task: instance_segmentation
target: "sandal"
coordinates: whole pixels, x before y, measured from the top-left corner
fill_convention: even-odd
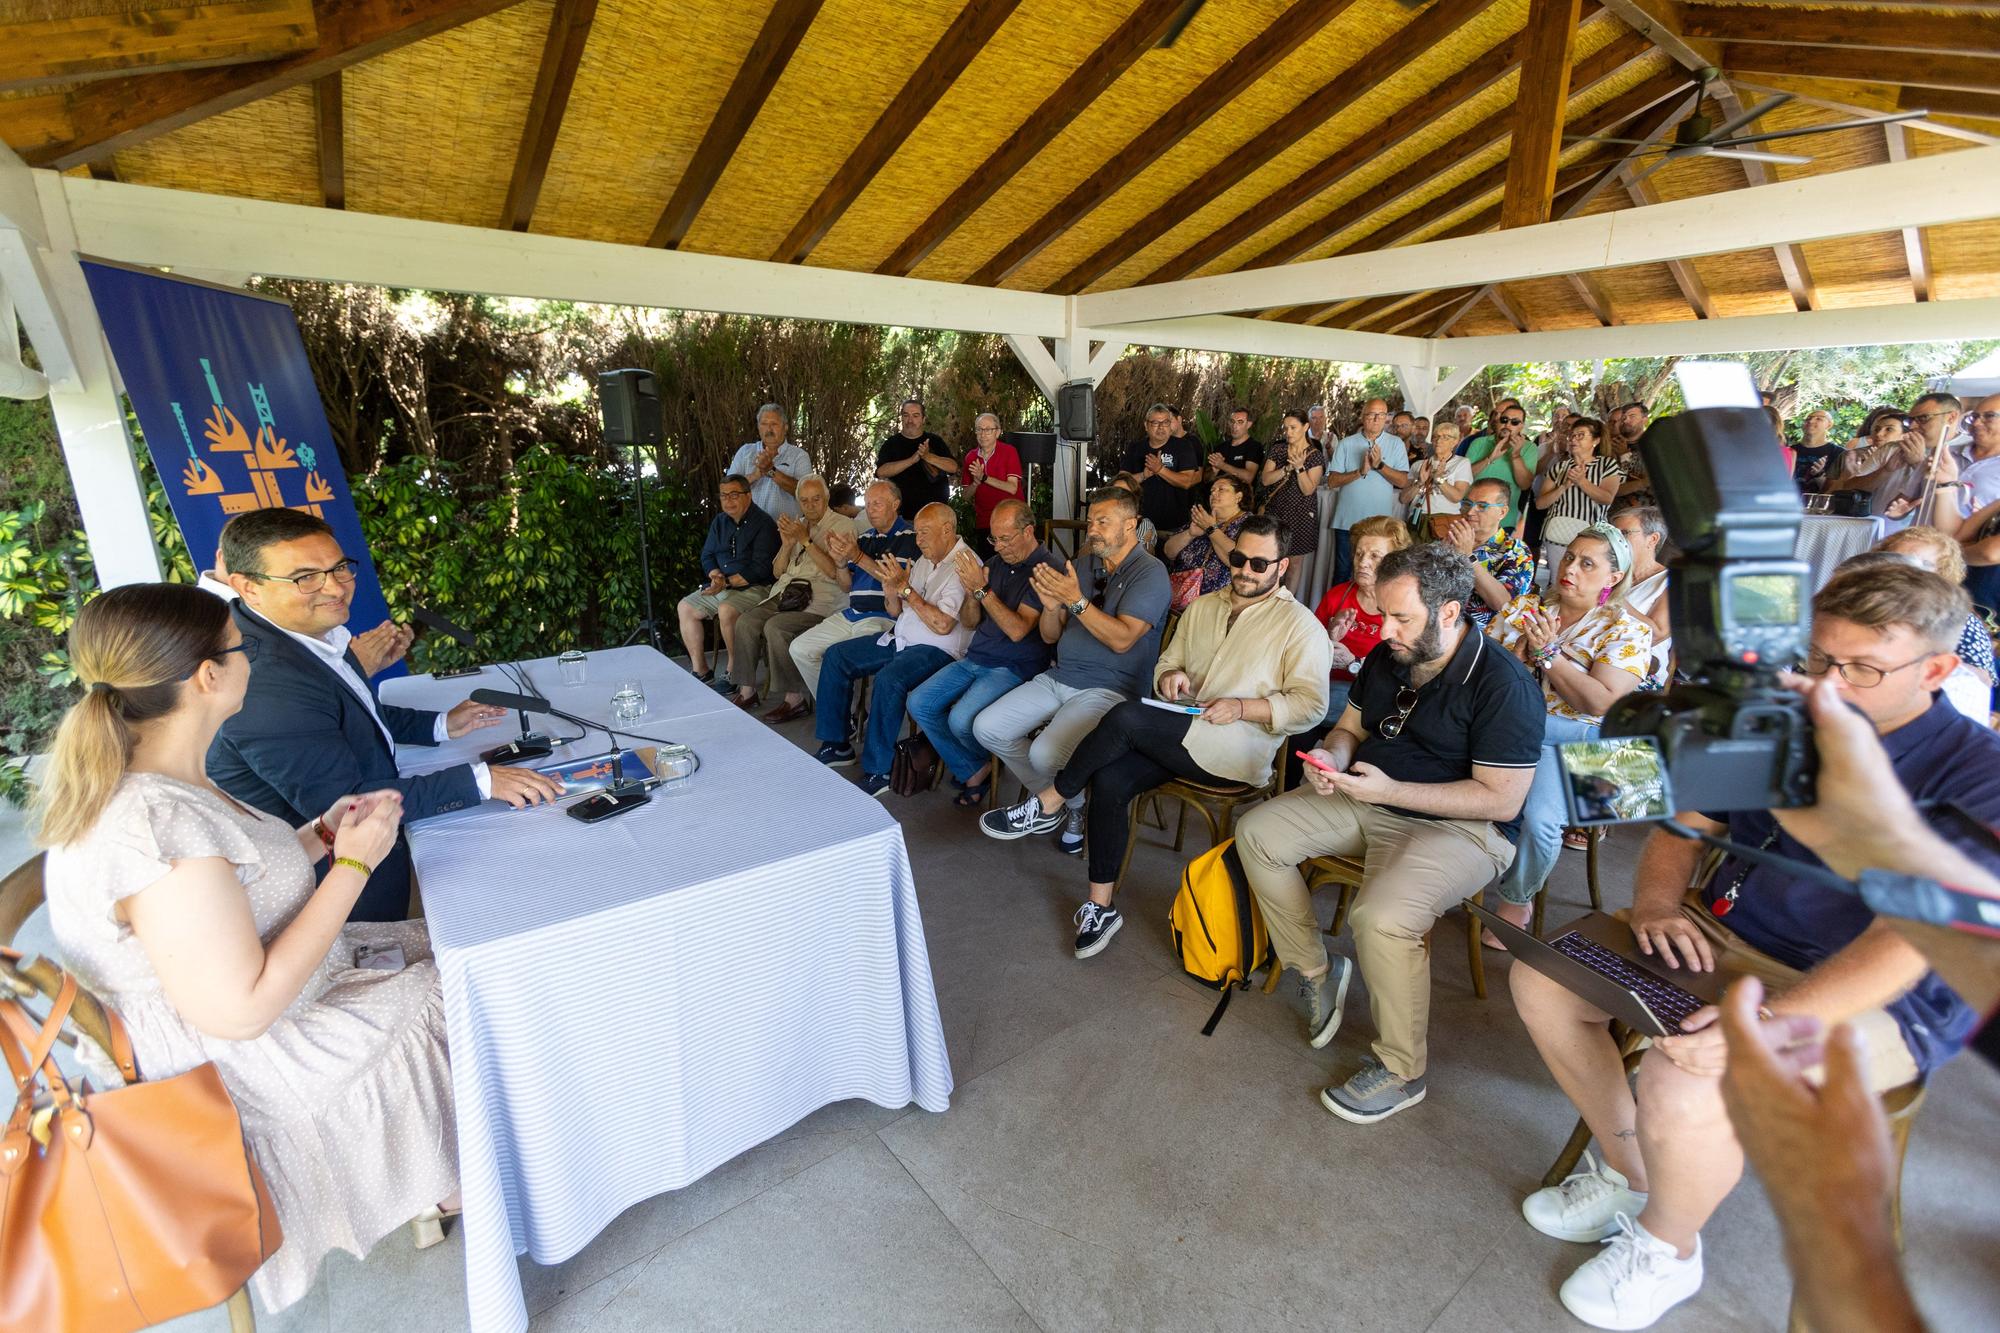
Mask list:
[[[976,809],[986,804],[991,789],[991,780],[982,783],[963,785],[954,800],[954,806],[965,809]]]
[[[1583,828],[1565,829],[1562,842],[1564,848],[1574,850],[1587,850],[1589,845],[1589,834]]]

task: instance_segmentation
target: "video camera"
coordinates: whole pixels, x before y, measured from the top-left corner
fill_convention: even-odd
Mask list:
[[[1778,683],[1778,673],[1804,660],[1809,646],[1811,567],[1794,557],[1804,510],[1762,407],[1710,406],[1655,421],[1637,445],[1678,553],[1669,563],[1672,630],[1684,680],[1663,691],[1627,694],[1606,712],[1599,740],[1567,744],[1561,751],[1572,814],[1579,825],[1670,817],[1674,792],[1710,811],[1786,808],[1813,802],[1816,761],[1808,715],[1799,697]]]

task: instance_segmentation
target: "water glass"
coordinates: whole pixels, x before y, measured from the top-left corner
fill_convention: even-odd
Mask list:
[[[566,686],[580,686],[586,682],[586,654],[577,650],[569,650],[560,654],[557,659],[562,682]]]
[[[612,711],[614,720],[628,722],[636,720],[647,712],[647,703],[641,682],[637,679],[627,679],[620,682],[611,699]]]

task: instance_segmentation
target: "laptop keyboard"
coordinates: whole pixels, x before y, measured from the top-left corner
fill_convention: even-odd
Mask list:
[[[1550,942],[1552,948],[1636,995],[1670,1032],[1679,1032],[1682,1021],[1706,1005],[1706,1001],[1636,966],[1618,954],[1575,932],[1569,932]]]

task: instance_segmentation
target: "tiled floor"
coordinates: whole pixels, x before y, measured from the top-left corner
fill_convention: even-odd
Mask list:
[[[1369,1035],[1364,992],[1351,997],[1347,1027],[1326,1052],[1307,1050],[1283,1001],[1241,994],[1213,1038],[1199,1034],[1214,997],[1181,977],[1163,923],[1180,862],[1164,844],[1142,845],[1122,901],[1129,923],[1103,956],[1079,963],[1067,947],[1084,868],[1043,841],[993,844],[941,793],[891,803],[906,827],[958,1089],[945,1115],[851,1103],[828,1107],[685,1190],[635,1206],[566,1265],[522,1268],[536,1331],[706,1329],[1575,1329],[1553,1292],[1589,1251],[1530,1231],[1516,1209],[1569,1132],[1572,1115],[1540,1066],[1507,999],[1504,959],[1488,954],[1489,1000],[1471,994],[1460,919],[1447,917],[1438,934],[1430,1095],[1422,1106],[1377,1127],[1352,1127],[1319,1108],[1317,1089],[1354,1068]],[[2000,1199],[1992,1150],[2000,1119],[2000,1078],[1967,1058],[1940,1074],[1915,1134],[1905,1187],[1912,1279],[1937,1329],[1991,1329],[2000,1284]],[[458,1240],[418,1254],[398,1232],[362,1262],[335,1255],[306,1302],[258,1322],[266,1330],[446,1330],[464,1327],[463,1272]],[[1657,1326],[1669,1332],[1782,1328],[1789,1290],[1773,1219],[1754,1180],[1734,1194],[1705,1232],[1710,1277],[1703,1293]],[[1586,904],[1581,853],[1570,853],[1557,874],[1552,921]],[[1634,837],[1607,846],[1608,899],[1627,901]],[[218,1311],[173,1326],[204,1333],[224,1327]]]

